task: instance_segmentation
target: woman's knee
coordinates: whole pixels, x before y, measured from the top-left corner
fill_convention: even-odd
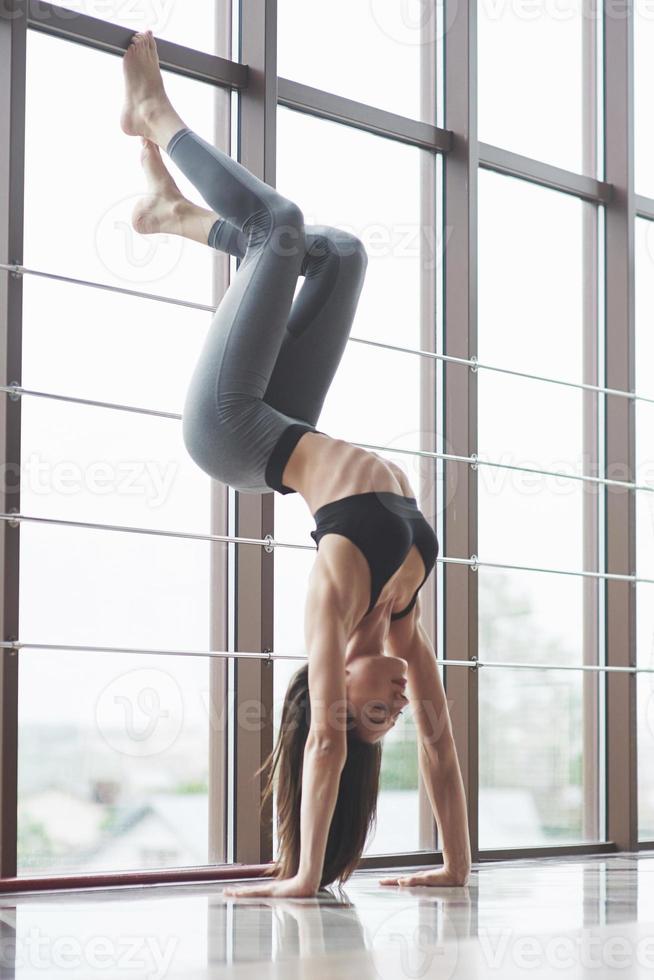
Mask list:
[[[368,254],[362,239],[354,233],[346,230],[330,226],[323,226],[320,233],[330,240],[341,259],[351,260],[356,263],[365,267],[368,261]]]
[[[341,270],[344,265],[354,267],[361,272],[367,267],[368,255],[362,240],[355,234],[333,226],[317,225],[310,225],[305,227],[308,246],[303,266],[303,272],[308,275],[323,271],[325,264],[330,263]]]
[[[305,247],[304,228],[304,214],[297,204],[274,192],[261,208],[250,216],[244,224],[243,231],[247,238],[248,249],[266,245],[283,255],[304,254]]]
[[[345,233],[339,241],[339,246],[344,256],[350,258],[359,265],[365,268],[368,262],[368,253],[362,240],[356,235],[352,233]]]
[[[297,258],[299,263],[305,254],[305,231],[304,214],[297,204],[284,198],[275,208],[273,215],[273,235],[276,239],[276,243],[282,255]]]

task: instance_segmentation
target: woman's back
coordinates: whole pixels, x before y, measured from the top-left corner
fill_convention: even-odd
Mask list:
[[[303,496],[313,514],[326,503],[359,493],[374,491],[385,491],[407,495],[407,488],[402,486],[392,467],[384,460],[375,454],[343,440],[333,438],[321,432],[307,432],[302,436],[289,460],[284,472],[284,483],[289,486],[296,486],[301,483]]]

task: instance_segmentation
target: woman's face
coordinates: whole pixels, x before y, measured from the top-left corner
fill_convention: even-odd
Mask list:
[[[409,700],[405,693],[407,681],[407,662],[400,658],[377,654],[359,656],[346,666],[346,686],[348,705],[354,718],[354,729],[359,737],[368,743],[376,742],[394,726],[397,718]]]

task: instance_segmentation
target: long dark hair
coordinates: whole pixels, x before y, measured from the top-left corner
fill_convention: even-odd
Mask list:
[[[276,782],[278,856],[269,874],[275,877],[289,878],[298,872],[300,853],[300,817],[303,759],[311,718],[308,679],[308,663],[299,668],[291,679],[284,700],[280,730],[275,747],[258,772],[269,769],[261,800],[262,809],[272,793]],[[382,753],[380,742],[373,744],[360,740],[349,723],[347,729],[347,758],[341,774],[337,798],[328,836],[320,887],[335,881],[345,882],[355,869],[363,852],[368,834],[375,824]]]

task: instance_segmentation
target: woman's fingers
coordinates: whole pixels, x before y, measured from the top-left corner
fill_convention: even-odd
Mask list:
[[[436,872],[424,873],[401,877],[379,879],[379,884],[392,885],[396,885],[401,887],[446,885],[451,883],[444,872]]]
[[[233,897],[266,897],[272,894],[270,887],[253,888],[227,888],[223,889],[223,894]]]

